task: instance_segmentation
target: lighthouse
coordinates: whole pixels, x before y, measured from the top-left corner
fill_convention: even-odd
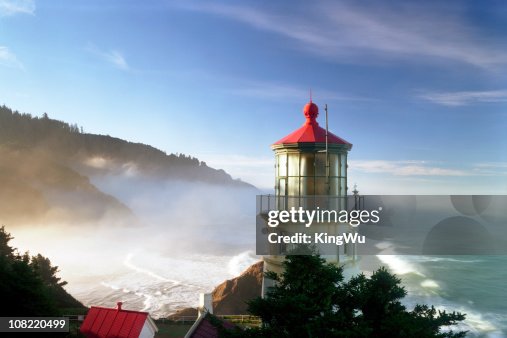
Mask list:
[[[347,197],[347,153],[352,149],[352,144],[328,131],[326,124],[326,129],[322,128],[317,121],[319,110],[318,106],[310,100],[303,108],[305,123],[298,129],[276,142],[271,147],[275,153],[275,195],[279,198],[279,202],[285,200],[288,205],[299,203],[304,196],[326,196]]]
[[[301,127],[274,143],[271,147],[275,154],[275,195],[260,200],[261,206],[261,213],[266,204],[268,209],[287,210],[294,208],[302,208],[308,210],[315,210],[321,208],[337,210],[347,210],[347,161],[348,153],[352,148],[352,143],[328,131],[327,118],[327,104],[324,110],[326,116],[324,129],[318,122],[319,108],[311,99],[303,108],[304,123]],[[269,255],[264,255],[264,271],[282,272],[283,254],[289,250],[287,246],[280,248],[271,246]],[[323,256],[330,262],[345,262],[342,256],[355,256],[355,247],[344,246],[332,255]],[[337,232],[339,227],[343,228],[339,231],[349,231],[348,225],[324,224],[319,229],[325,228],[326,233]],[[282,229],[276,229],[281,233],[287,234],[296,233],[297,224],[288,224]],[[263,295],[273,281],[264,278],[263,283]],[[264,228],[266,233],[270,228]],[[312,228],[317,231],[317,227]]]

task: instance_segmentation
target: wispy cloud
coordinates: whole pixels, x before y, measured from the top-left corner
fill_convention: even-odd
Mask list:
[[[25,14],[34,15],[36,7],[34,0],[0,0],[0,16],[9,16],[19,14]]]
[[[204,154],[198,157],[201,158],[208,158],[209,160],[208,164],[215,166],[219,168],[225,166],[239,166],[237,167],[247,166],[253,168],[261,168],[268,167],[271,169],[273,165],[273,157],[253,157],[244,155],[230,154]]]
[[[104,58],[118,68],[123,70],[127,70],[130,68],[129,67],[123,55],[119,52],[115,50],[112,50],[107,52],[103,53]]]
[[[491,91],[469,91],[447,92],[430,92],[417,95],[421,98],[437,104],[448,106],[461,106],[479,103],[484,103],[507,102],[507,90],[493,90]]]
[[[274,159],[271,157],[259,157],[236,154],[216,154],[205,153],[201,154],[196,154],[198,158],[205,161],[210,167],[223,169],[234,178],[239,178],[244,181],[252,184],[259,188],[264,189],[273,187],[274,171],[273,167]]]
[[[121,70],[129,70],[130,68],[125,58],[122,53],[114,49],[105,51],[101,50],[94,45],[90,44],[86,48],[87,51],[99,57],[103,60],[111,64],[115,67]]]
[[[23,70],[24,68],[23,64],[18,60],[15,54],[10,51],[8,47],[2,46],[0,46],[0,65],[12,68],[17,68]]]
[[[381,173],[390,174],[396,176],[467,176],[472,174],[461,169],[444,168],[430,165],[425,161],[394,161],[372,160],[359,160],[357,161],[350,161],[349,165],[351,170],[355,170],[367,173]]]
[[[349,160],[349,177],[363,173],[362,179],[370,177],[369,185],[378,185],[379,189],[374,192],[386,191],[389,187],[374,174],[382,174],[399,182],[406,182],[422,184],[435,189],[435,180],[446,180],[453,177],[507,177],[507,162],[491,162],[462,164],[457,168],[439,162],[420,160],[401,160],[397,161],[377,160]],[[274,171],[273,167],[274,161],[273,157],[261,156],[250,156],[235,154],[217,154],[203,153],[196,156],[212,167],[224,169],[235,178],[240,178],[262,189],[273,189]]]
[[[473,169],[475,173],[476,173],[482,176],[507,176],[507,162],[485,162],[483,163],[479,163],[475,165]]]
[[[205,12],[235,20],[259,29],[272,32],[290,38],[297,47],[311,53],[346,62],[376,62],[380,59],[387,60],[401,60],[431,62],[442,60],[464,63],[483,68],[493,68],[507,64],[507,49],[502,42],[483,38],[483,33],[477,30],[461,15],[462,11],[443,6],[438,11],[435,4],[430,5],[399,3],[388,6],[376,6],[371,4],[367,7],[355,2],[346,4],[342,2],[320,1],[299,9],[293,9],[290,13],[237,5],[210,3],[185,3],[181,6],[186,9]]]
[[[481,168],[488,168],[503,169],[507,169],[507,162],[486,162],[482,163],[476,164],[476,167]]]

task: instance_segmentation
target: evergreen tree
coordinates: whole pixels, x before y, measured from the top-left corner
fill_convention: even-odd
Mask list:
[[[56,276],[56,273],[59,271],[57,266],[52,266],[50,260],[40,254],[36,254],[38,255],[32,257],[30,264],[33,269],[38,273],[44,283],[49,287],[63,286],[67,284],[67,282],[61,280],[61,278]]]
[[[14,249],[8,245],[9,241],[13,239],[13,238],[10,234],[6,232],[5,227],[6,226],[1,226],[0,229],[0,259],[2,258],[9,259],[13,259],[14,255]]]
[[[66,292],[63,288],[67,283],[55,275],[58,271],[58,267],[52,266],[49,259],[39,254],[35,256],[31,257],[28,253],[20,254],[8,244],[14,238],[6,231],[4,225],[0,229],[0,316],[54,316],[59,315],[59,309],[68,308],[83,308],[83,305]]]
[[[51,296],[58,308],[82,308],[83,306],[79,301],[66,292],[63,286],[67,285],[67,281],[62,281],[61,278],[56,275],[59,271],[57,266],[52,266],[51,261],[40,254],[31,257],[30,265],[32,268],[39,276],[48,290]]]
[[[1,300],[0,313],[1,316],[51,316],[57,314],[57,310],[48,288],[44,284],[38,273],[30,266],[30,256],[26,253],[22,255],[16,253],[16,250],[9,246],[9,241],[14,238],[2,226],[0,229],[0,296]]]
[[[377,338],[388,337],[392,338],[401,337],[440,337],[455,338],[464,337],[466,332],[443,331],[442,327],[454,325],[466,317],[462,314],[441,312],[425,305],[417,305],[411,312],[399,301],[407,294],[399,278],[391,274],[384,268],[377,269],[369,279],[363,273],[347,282],[343,281],[342,268],[326,262],[319,255],[293,255],[285,257],[284,271],[281,275],[271,272],[265,276],[277,282],[268,292],[265,298],[258,298],[249,302],[249,313],[261,317],[262,323],[261,328],[225,330],[219,323],[215,323],[224,337],[292,337],[296,338],[325,337],[360,337]]]

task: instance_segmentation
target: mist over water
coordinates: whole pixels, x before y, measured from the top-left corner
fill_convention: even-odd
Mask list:
[[[211,292],[215,286],[226,280],[238,275],[249,266],[260,259],[254,255],[254,235],[255,189],[232,186],[222,186],[197,182],[167,180],[163,181],[130,173],[92,177],[91,182],[104,192],[112,195],[129,207],[138,218],[138,222],[103,219],[99,222],[75,224],[28,225],[12,230],[15,239],[12,243],[22,251],[39,252],[50,258],[53,264],[60,267],[60,276],[69,282],[67,290],[86,305],[115,306],[117,301],[123,301],[126,309],[149,311],[154,317],[164,316],[184,307],[197,306],[199,292]]]
[[[163,317],[185,307],[197,306],[199,292],[211,292],[218,284],[239,274],[260,258],[254,255],[255,207],[255,189],[173,180],[162,181],[129,172],[124,174],[95,176],[91,177],[92,183],[105,192],[117,198],[131,209],[138,218],[138,222],[104,219],[95,223],[38,225],[34,224],[8,229],[15,237],[13,245],[20,249],[43,254],[61,268],[60,276],[69,282],[67,290],[86,305],[114,307],[117,301],[123,301],[126,309],[149,311],[155,317]],[[369,257],[373,264],[359,265],[362,270],[377,269],[382,263],[400,277],[409,294],[403,302],[411,310],[415,304],[431,304],[442,310],[460,311],[467,314],[467,319],[459,329],[468,330],[471,337],[507,337],[507,256],[402,256],[389,254]],[[392,253],[386,244],[386,253]]]

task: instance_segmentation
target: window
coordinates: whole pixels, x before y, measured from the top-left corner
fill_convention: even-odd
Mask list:
[[[326,176],[326,154],[324,153],[319,153],[315,154],[315,176]]]
[[[287,154],[283,153],[284,154],[280,154],[277,156],[278,160],[278,176],[287,176]]]
[[[315,168],[314,158],[314,154],[302,153],[301,156],[301,176],[314,176]]]
[[[291,153],[289,154],[288,155],[288,176],[299,176],[299,153]]]
[[[329,154],[330,168],[329,176],[339,176],[340,170],[339,166],[340,164],[340,155],[336,154]]]
[[[288,180],[288,195],[291,196],[297,196],[300,194],[299,187],[299,177],[289,177]]]
[[[313,195],[315,194],[314,185],[314,177],[301,177],[301,195]]]

